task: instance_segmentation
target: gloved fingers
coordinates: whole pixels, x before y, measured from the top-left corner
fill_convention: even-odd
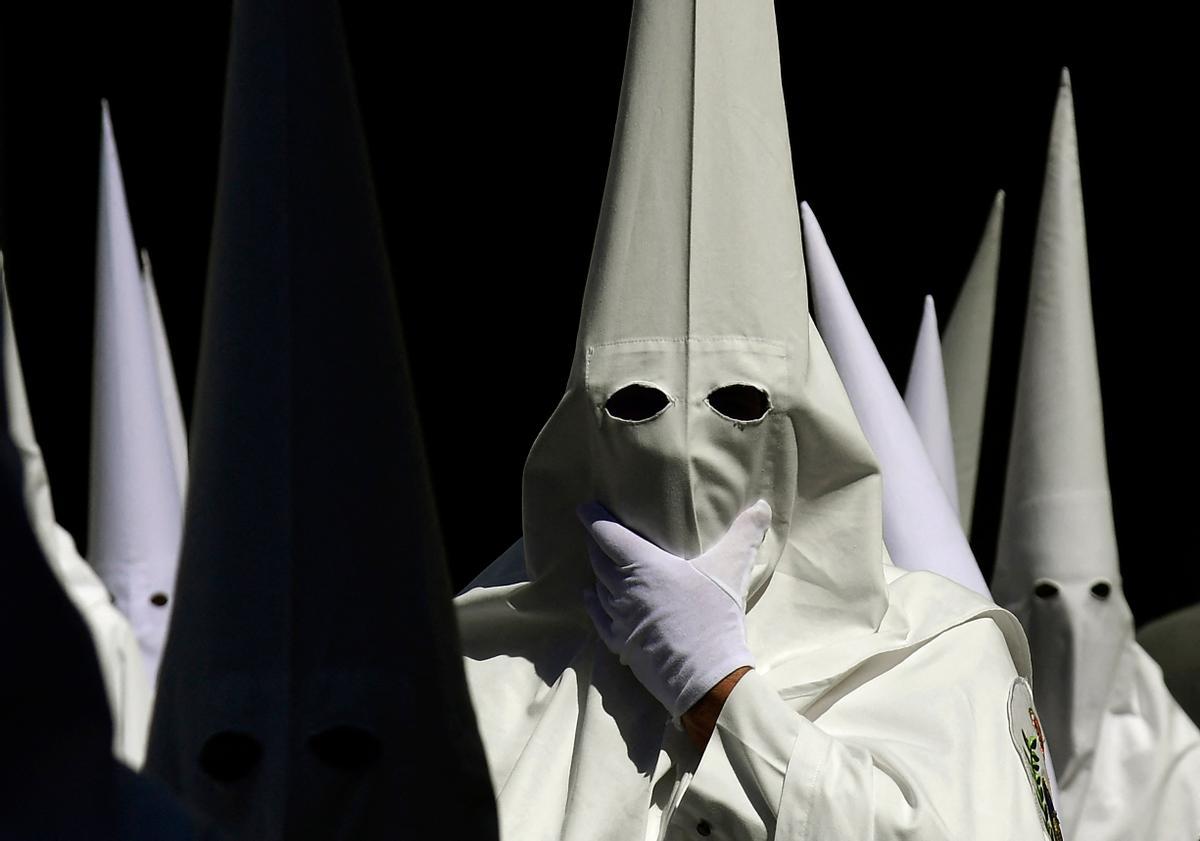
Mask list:
[[[596,542],[590,533],[585,533],[585,542],[590,563],[599,585],[612,593],[619,592],[622,588],[625,576],[624,569],[616,564],[601,548]]]
[[[744,547],[753,552],[761,545],[771,524],[772,516],[772,509],[766,501],[761,499],[737,516],[726,534],[721,540],[721,544],[729,544],[730,548]]]
[[[598,502],[588,502],[575,509],[580,521],[605,554],[620,566],[630,566],[649,559],[669,555],[649,541],[621,525],[613,515]]]
[[[620,654],[622,640],[614,631],[614,623],[612,618],[605,609],[595,589],[590,587],[584,589],[583,594],[584,607],[597,631],[598,636],[614,654]]]
[[[772,510],[767,502],[760,500],[738,515],[724,536],[707,552],[692,562],[695,567],[721,586],[739,603],[744,602],[749,575],[755,559],[772,521]]]

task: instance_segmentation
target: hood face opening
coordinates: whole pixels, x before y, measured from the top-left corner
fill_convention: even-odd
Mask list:
[[[797,438],[786,400],[789,373],[787,347],[767,340],[723,337],[694,337],[680,340],[652,339],[621,341],[587,348],[584,379],[564,401],[547,424],[546,437],[561,437],[582,464],[546,464],[546,470],[561,487],[572,484],[570,505],[558,506],[558,532],[571,535],[573,564],[587,569],[582,530],[571,512],[575,505],[598,500],[626,526],[670,553],[690,560],[703,553],[723,536],[739,513],[763,498],[775,513],[752,576],[750,598],[764,587],[784,551],[797,485]],[[741,402],[761,415],[747,420],[726,416],[711,405],[711,396],[733,385],[753,393]],[[532,471],[527,476],[527,498],[547,482]],[[539,548],[535,539],[530,548],[536,557]]]
[[[1107,579],[1055,579],[1043,577],[1033,582],[1026,597],[1010,607],[1027,631],[1033,665],[1034,688],[1050,747],[1063,785],[1068,782],[1095,745],[1121,659],[1133,638],[1133,617],[1119,588]]]

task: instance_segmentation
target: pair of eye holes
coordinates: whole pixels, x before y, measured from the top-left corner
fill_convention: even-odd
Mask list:
[[[1042,581],[1035,586],[1034,590],[1034,594],[1039,598],[1048,600],[1057,597],[1059,590],[1057,585],[1048,581]],[[1111,583],[1101,580],[1095,582],[1090,588],[1091,595],[1101,601],[1107,600],[1112,590]]]
[[[263,749],[261,742],[249,733],[234,731],[225,731],[214,734],[207,740],[200,751],[199,763],[203,771],[220,783],[233,783],[248,776],[261,760]],[[325,765],[338,770],[349,771],[364,769],[376,761],[381,753],[380,743],[373,734],[361,728],[347,725],[340,725],[323,730],[308,739],[309,748],[317,759]]]
[[[607,399],[604,407],[607,414],[617,420],[635,423],[651,420],[670,407],[671,399],[663,390],[648,384],[634,383],[620,388]],[[765,391],[747,384],[733,384],[715,388],[707,397],[705,402],[718,414],[737,423],[752,423],[762,420],[771,409],[770,398]]]

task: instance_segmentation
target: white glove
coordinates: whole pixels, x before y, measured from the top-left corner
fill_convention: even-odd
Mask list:
[[[598,583],[584,592],[584,604],[602,640],[676,719],[680,717],[721,680],[739,667],[755,665],[745,637],[745,601],[749,575],[772,518],[771,507],[762,499],[736,517],[728,532],[709,551],[690,561],[671,555],[624,527],[597,502],[580,506],[578,514],[588,532],[588,551]]]

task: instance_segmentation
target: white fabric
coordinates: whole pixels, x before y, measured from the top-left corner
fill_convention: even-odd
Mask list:
[[[1007,740],[1007,685],[1029,667],[1017,622],[993,604],[938,576],[891,567],[883,550],[878,470],[819,335],[807,318],[803,253],[781,85],[774,5],[768,0],[644,0],[635,4],[611,165],[566,393],[530,451],[523,479],[523,537],[456,599],[468,680],[497,798],[503,838],[531,841],[694,837],[703,818],[713,838],[762,838],[770,826],[795,826],[807,816],[848,808],[873,816],[873,839],[912,838],[914,792],[927,838],[1037,838],[1040,820],[1020,757]],[[786,780],[779,802],[764,802],[751,778],[714,786],[661,705],[598,637],[583,607],[581,592],[595,583],[575,506],[596,499],[628,528],[678,558],[695,559],[717,543],[739,513],[761,498],[771,506],[773,519],[750,575],[745,631],[757,674],[784,703],[747,717],[760,740],[771,741],[771,721],[784,718],[810,740],[769,755]],[[772,408],[760,421],[744,424],[719,415],[706,401],[712,390],[734,382],[767,391]],[[637,381],[666,392],[670,404],[653,419],[629,424],[603,409],[613,392]],[[948,654],[917,676],[897,667],[939,637]],[[827,729],[819,718],[862,689],[867,700],[837,713]],[[982,800],[1007,817],[985,824],[969,816]],[[982,649],[966,627],[990,624],[994,645]],[[725,752],[714,742],[702,756],[715,764]]]
[[[1193,758],[1200,747],[1200,735],[1170,697],[1159,674],[1133,640],[1133,619],[1121,589],[1107,470],[1100,390],[1092,317],[1084,216],[1070,81],[1064,69],[1051,132],[1033,262],[993,588],[998,602],[1013,611],[1025,625],[1033,654],[1034,686],[1062,792],[1060,805],[1068,838],[1092,841],[1133,837],[1195,839],[1200,832],[1200,777]]]
[[[946,323],[942,341],[942,352],[953,439],[959,512],[964,531],[970,535],[982,440],[993,332],[1005,196],[1004,191],[997,191],[981,240],[961,291]]]
[[[35,437],[3,279],[3,260],[0,254],[0,305],[5,321],[3,353],[9,432],[22,460],[26,503],[35,533],[51,567],[88,626],[93,638],[113,720],[113,755],[135,769],[140,766],[144,758],[152,699],[151,688],[146,678],[135,636],[128,622],[113,604],[104,585],[78,553],[72,537],[56,523],[45,464]]]
[[[864,433],[880,463],[883,483],[883,522],[885,543],[893,562],[906,569],[934,571],[990,599],[986,585],[948,497],[937,476],[901,396],[895,386],[857,310],[813,212],[805,203],[801,210],[815,321],[825,341]]]
[[[159,375],[159,392],[164,402],[163,406],[175,473],[181,501],[186,498],[188,463],[186,429],[168,341],[159,303],[149,255],[146,249],[141,249],[142,287],[145,295],[147,312],[149,316],[155,351],[156,369]]]
[[[580,515],[590,537],[588,553],[597,581],[594,589],[584,591],[584,603],[601,639],[675,718],[679,718],[724,677],[741,667],[756,663],[746,644],[744,608],[751,570],[771,520],[770,506],[760,500],[736,518],[727,533],[703,554],[689,561],[665,552],[616,522],[600,505],[584,505]]]
[[[926,295],[922,316],[904,393],[904,401],[936,475],[956,513],[959,505],[954,450],[946,385],[935,304],[932,296]]]
[[[711,837],[722,839],[933,839],[1044,838],[1040,814],[1026,778],[1014,771],[1020,760],[1009,739],[1006,701],[1015,676],[1011,668],[998,668],[1009,656],[1004,636],[991,620],[978,617],[920,645],[883,655],[862,665],[814,701],[811,692],[779,694],[769,676],[752,671],[741,679],[727,700],[714,735],[688,785],[688,795],[671,819],[667,837],[695,838],[701,820],[711,825]],[[969,698],[958,691],[965,684],[974,687]],[[963,656],[964,648],[974,651],[981,660]]]
[[[1060,811],[1067,838],[1079,841],[1125,841],[1136,838],[1157,841],[1193,841],[1200,836],[1200,743],[1196,726],[1164,688],[1161,668],[1134,642],[1123,647],[1110,684],[1099,727],[1087,753],[1078,757],[1063,783]]]
[[[136,632],[149,676],[154,683],[170,616],[182,526],[182,500],[167,399],[162,392],[164,378],[151,315],[135,249],[109,111],[104,104],[97,237],[89,534],[89,556]]]
[[[1136,637],[1138,642],[1162,669],[1166,685],[1182,708],[1194,722],[1200,723],[1200,636],[1200,603],[1179,610],[1148,623],[1138,629]]]

